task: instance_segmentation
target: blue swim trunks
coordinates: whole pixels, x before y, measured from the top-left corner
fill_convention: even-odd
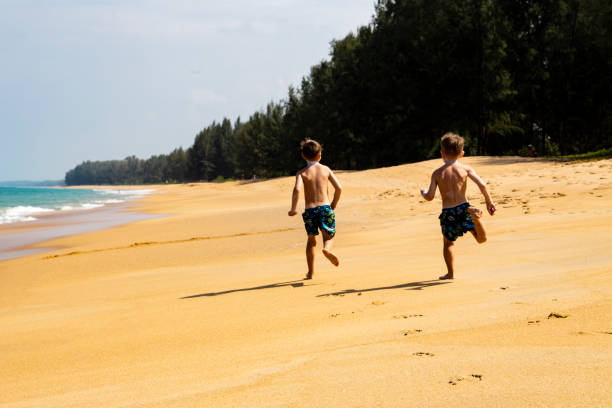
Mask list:
[[[308,235],[318,235],[320,229],[326,232],[329,236],[333,238],[336,232],[335,227],[335,213],[329,205],[320,206],[306,209],[302,215],[306,231]]]
[[[474,230],[475,227],[471,216],[467,209],[470,205],[469,203],[465,203],[458,206],[450,208],[444,208],[439,217],[441,227],[443,235],[450,241],[454,241],[465,233]]]

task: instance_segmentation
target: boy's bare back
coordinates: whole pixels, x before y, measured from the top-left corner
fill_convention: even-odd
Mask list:
[[[441,167],[434,171],[432,175],[432,182],[434,179],[441,193],[443,208],[451,208],[467,202],[466,192],[467,188],[467,178],[470,177],[477,184],[481,183],[484,184],[476,174],[472,168],[457,161],[451,161],[446,163]]]
[[[324,205],[330,205],[328,193],[328,180],[333,185],[334,189],[339,189],[339,182],[330,168],[317,162],[309,165],[298,172],[296,178],[296,185],[303,184],[305,201],[305,208],[312,208]],[[333,210],[337,203],[332,203],[331,206]]]
[[[466,195],[467,185],[467,179],[470,178],[478,187],[484,196],[487,204],[487,210],[492,216],[496,209],[486,188],[486,184],[476,173],[474,169],[467,165],[461,163],[457,160],[445,160],[445,164],[432,173],[431,181],[428,191],[423,190],[422,195],[426,200],[431,201],[435,195],[436,187],[440,190],[443,208],[452,208],[468,202]]]

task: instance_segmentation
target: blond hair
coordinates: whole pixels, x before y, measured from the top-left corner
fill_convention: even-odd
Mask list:
[[[322,151],[322,146],[316,141],[308,138],[301,142],[301,150],[304,157],[308,160],[315,160]]]
[[[442,136],[441,141],[441,147],[444,154],[450,156],[454,157],[460,155],[464,148],[464,139],[459,135],[452,132],[448,132]]]

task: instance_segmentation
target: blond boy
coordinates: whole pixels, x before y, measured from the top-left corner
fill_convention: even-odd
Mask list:
[[[304,189],[305,205],[305,210],[302,216],[307,234],[306,256],[308,269],[305,279],[312,279],[314,271],[314,265],[316,241],[316,237],[321,229],[324,245],[322,251],[325,257],[335,266],[339,265],[338,257],[331,251],[333,240],[336,232],[335,227],[335,210],[341,194],[341,185],[329,167],[320,164],[322,148],[320,144],[313,140],[307,139],[301,143],[301,156],[307,163],[306,167],[297,172],[292,198],[291,208],[287,215],[292,216],[296,215],[300,191]],[[334,188],[334,196],[330,205],[328,196],[328,181]]]
[[[421,189],[421,195],[430,202],[435,196],[436,187],[439,188],[442,199],[442,212],[439,217],[443,236],[443,254],[447,269],[447,274],[439,277],[441,280],[454,278],[454,259],[452,248],[456,239],[468,231],[472,233],[478,243],[483,243],[487,240],[485,230],[481,221],[482,211],[470,205],[466,197],[467,178],[469,178],[476,183],[485,199],[487,209],[490,215],[494,215],[496,208],[483,181],[472,168],[459,162],[464,155],[464,138],[454,133],[446,133],[441,139],[441,154],[445,164],[433,172],[429,189]]]

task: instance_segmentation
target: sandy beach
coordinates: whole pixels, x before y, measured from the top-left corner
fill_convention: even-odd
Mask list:
[[[419,192],[441,160],[359,172],[337,172],[344,191],[338,207],[336,250],[341,267],[333,267],[318,251],[314,280],[301,281],[306,271],[304,251],[306,236],[300,216],[288,217],[293,177],[250,183],[233,182],[158,186],[135,210],[159,217],[36,244],[53,250],[0,262],[0,408],[55,407],[542,407],[612,406],[612,200],[612,160],[570,163],[520,158],[465,157],[487,183],[499,209],[495,216],[483,216],[489,240],[481,246],[467,235],[455,244],[456,280],[438,281],[445,272],[439,223],[440,199],[425,203]],[[472,204],[484,208],[479,190],[472,184],[467,188]]]

